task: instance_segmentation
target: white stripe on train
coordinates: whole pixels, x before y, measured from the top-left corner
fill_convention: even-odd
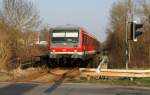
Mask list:
[[[84,53],[87,54],[92,54],[96,52],[95,50],[91,51],[81,52],[50,52],[53,54],[74,54],[83,55]]]

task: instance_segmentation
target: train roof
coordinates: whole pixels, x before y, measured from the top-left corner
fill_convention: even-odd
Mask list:
[[[55,30],[79,30],[81,28],[79,26],[73,25],[66,25],[62,26],[58,26],[51,29]]]

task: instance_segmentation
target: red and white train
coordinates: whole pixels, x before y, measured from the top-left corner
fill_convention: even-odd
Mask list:
[[[91,34],[87,32],[82,28],[81,27],[73,26],[67,25],[69,26],[64,26],[52,28],[50,32],[49,38],[49,42],[48,46],[49,56],[50,64],[56,64],[60,65],[65,63],[72,64],[70,63],[74,64],[76,63],[81,65],[86,62],[82,62],[90,60],[96,56],[93,56],[100,52],[100,43],[96,38],[96,37]]]

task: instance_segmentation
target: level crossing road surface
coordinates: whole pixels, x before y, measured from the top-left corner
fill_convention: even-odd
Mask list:
[[[90,84],[68,83],[64,83],[60,84],[60,83],[49,84],[27,83],[0,83],[0,95],[150,95],[150,88],[134,87],[115,86],[98,84]]]

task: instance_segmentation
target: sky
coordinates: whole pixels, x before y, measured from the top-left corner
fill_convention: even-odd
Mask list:
[[[82,27],[87,31],[91,33],[97,37],[100,41],[104,41],[106,38],[106,30],[109,24],[109,21],[110,11],[113,3],[117,1],[118,0],[30,0],[33,1],[33,2],[40,14],[42,21],[47,24],[51,27],[52,27],[60,25],[64,25],[68,24],[77,25]]]

